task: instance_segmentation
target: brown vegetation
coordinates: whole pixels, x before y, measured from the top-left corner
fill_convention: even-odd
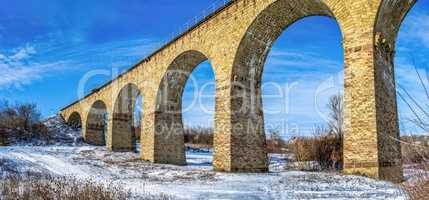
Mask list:
[[[35,104],[21,104],[17,103],[14,105],[10,105],[7,101],[3,101],[0,105],[0,143],[4,145],[5,144],[12,140],[28,140],[33,138],[48,139],[49,137],[48,131],[46,127],[40,122],[40,114]]]
[[[422,76],[416,65],[414,63],[414,68],[417,75],[416,78],[424,92],[425,101],[416,98],[400,85],[398,85],[399,90],[397,92],[399,99],[403,101],[406,104],[413,115],[414,116],[408,119],[408,120],[421,129],[425,134],[421,136],[406,136],[401,138],[401,144],[403,161],[406,166],[410,166],[412,170],[419,172],[414,175],[408,182],[403,184],[405,190],[409,195],[411,199],[428,199],[427,195],[429,192],[429,162],[428,164],[429,156],[429,146],[428,142],[429,124],[429,111],[428,113],[429,106],[427,103],[429,100],[429,69],[425,67],[425,75]]]
[[[190,146],[204,148],[213,148],[213,135],[214,133],[212,128],[197,127],[194,127],[190,128],[186,128],[184,132],[184,136],[185,144]],[[276,132],[274,132],[269,134],[269,136],[266,141],[267,143],[267,149],[268,153],[285,153],[285,152],[287,148],[287,142],[281,138],[281,136]]]
[[[339,94],[330,98],[329,104],[327,105],[330,111],[329,118],[328,129],[321,127],[315,128],[313,136],[309,137],[298,137],[294,138],[290,141],[295,158],[299,162],[316,161],[323,170],[332,169],[341,170],[343,161],[342,157],[343,123],[343,98]]]
[[[427,199],[427,192],[429,192],[429,141],[427,136],[402,136],[401,139],[402,156],[404,164],[405,164],[404,168],[407,168],[413,170],[411,179],[404,183],[403,187],[411,199]]]
[[[131,197],[131,193],[119,185],[111,183],[99,183],[89,179],[81,180],[71,177],[59,177],[46,175],[30,174],[24,175],[10,175],[3,178],[0,182],[0,193],[1,199],[8,200],[22,199],[23,200],[93,200],[115,200],[128,199]],[[142,197],[138,197],[138,199],[155,200],[166,200],[171,198],[164,195],[156,195],[146,194]]]
[[[97,199],[104,200],[123,199],[127,199],[129,193],[119,186],[110,184],[105,186],[90,180],[82,181],[69,177],[56,177],[45,175],[33,175],[11,175],[4,178],[0,183],[0,190],[2,198],[6,200],[21,199],[35,200],[40,199],[46,200],[55,199]]]
[[[275,153],[282,154],[287,152],[288,150],[288,144],[277,132],[274,132],[270,133],[268,138],[266,139],[267,151],[269,153]]]
[[[197,147],[212,148],[213,146],[213,136],[214,132],[212,128],[194,127],[190,128],[186,128],[184,132],[184,136],[185,144],[199,146]]]
[[[405,136],[401,137],[401,142],[402,156],[404,164],[411,164],[409,165],[416,164],[427,163],[429,160],[429,138],[425,136]]]
[[[342,146],[341,139],[334,134],[328,132],[324,129],[319,128],[315,131],[317,135],[310,137],[299,137],[292,140],[292,149],[294,153],[296,160],[299,162],[316,161],[320,165],[321,169],[325,170],[332,169],[341,169],[342,161]]]

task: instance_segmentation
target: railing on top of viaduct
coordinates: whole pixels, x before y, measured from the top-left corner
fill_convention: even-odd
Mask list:
[[[79,99],[75,101],[60,110],[63,111],[72,106],[92,95],[96,93],[113,82],[134,69],[143,63],[148,61],[152,57],[178,40],[184,36],[220,13],[233,4],[239,0],[218,0],[213,3],[209,9],[209,11],[205,10],[201,13],[203,13],[201,17],[196,16],[192,19],[184,24],[184,28],[179,30],[178,32],[173,33],[169,39],[161,44],[161,46],[154,51],[139,62],[130,68],[113,79],[94,89],[90,93]]]

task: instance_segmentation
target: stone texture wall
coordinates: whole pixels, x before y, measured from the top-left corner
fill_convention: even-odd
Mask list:
[[[136,151],[136,136],[133,129],[134,113],[135,104],[140,93],[138,86],[132,83],[131,83],[124,86],[120,91],[114,105],[113,115],[111,119],[111,134],[108,135],[107,139],[108,149],[114,151]]]
[[[94,102],[99,100],[104,102],[109,115],[108,142],[108,146],[116,141],[117,127],[125,127],[127,123],[115,126],[115,121],[128,121],[130,116],[122,117],[114,107],[119,98],[121,89],[130,83],[134,83],[144,97],[141,140],[142,150],[141,159],[162,163],[184,164],[185,158],[183,147],[183,127],[180,108],[182,91],[188,75],[199,62],[208,59],[213,67],[216,81],[216,103],[214,149],[214,169],[221,171],[266,171],[268,164],[266,152],[261,95],[261,76],[265,60],[272,44],[287,27],[296,21],[308,16],[321,15],[331,17],[337,21],[343,36],[345,80],[345,123],[344,156],[345,166],[344,173],[362,174],[374,177],[397,181],[401,178],[399,145],[395,141],[399,135],[396,106],[393,61],[394,43],[397,31],[403,18],[415,2],[411,0],[397,1],[393,0],[235,0],[226,7],[213,15],[138,64],[128,72],[87,97],[69,106],[61,111],[66,120],[71,113],[77,112],[81,113],[83,125],[88,119],[89,109]],[[179,74],[173,72],[179,69],[185,73]],[[120,130],[119,134],[127,132],[126,128]],[[168,134],[167,130],[175,130],[173,134]]]
[[[87,143],[95,145],[105,145],[106,143],[106,131],[107,129],[106,118],[108,114],[107,112],[106,105],[101,101],[95,101],[91,107],[86,120],[85,129],[84,139]]]

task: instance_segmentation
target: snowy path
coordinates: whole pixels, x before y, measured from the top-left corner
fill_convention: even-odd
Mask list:
[[[26,171],[30,170],[61,175],[68,175],[104,181],[108,180],[119,183],[132,190],[136,195],[148,192],[153,193],[165,193],[181,199],[405,199],[402,192],[394,185],[389,183],[356,176],[343,176],[335,174],[286,171],[280,170],[281,158],[276,156],[271,166],[271,173],[259,174],[244,174],[221,173],[211,171],[211,154],[203,152],[187,152],[187,158],[188,166],[158,165],[140,161],[136,153],[117,153],[107,152],[105,148],[85,146],[79,147],[58,147],[0,147],[0,155],[1,165],[12,165],[4,167],[14,168],[19,171]]]

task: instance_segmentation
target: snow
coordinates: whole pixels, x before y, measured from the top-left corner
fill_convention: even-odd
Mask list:
[[[138,153],[124,153],[108,152],[104,147],[78,146],[73,147],[65,146],[36,147],[26,146],[0,147],[0,160],[12,162],[16,165],[19,172],[32,171],[50,173],[60,175],[68,175],[83,178],[89,178],[100,181],[112,181],[116,183],[120,183],[137,195],[148,193],[165,193],[180,199],[312,199],[324,198],[333,199],[405,199],[403,192],[396,185],[386,182],[373,180],[368,178],[353,176],[344,176],[333,173],[326,173],[287,171],[282,171],[280,166],[283,159],[282,155],[272,155],[271,173],[228,173],[212,172],[211,167],[212,153],[187,151],[187,166],[180,166],[153,164],[139,160]]]
[[[56,115],[57,116],[52,116],[46,119],[42,122],[46,127],[48,131],[50,137],[49,139],[43,138],[34,137],[25,141],[21,140],[18,138],[9,138],[8,142],[10,145],[29,146],[55,145],[60,146],[71,146],[82,145],[84,144],[80,129],[75,129],[68,126],[60,116]]]
[[[104,147],[89,146],[80,142],[78,131],[65,127],[57,116],[45,121],[50,130],[57,133],[55,145],[51,146],[34,146],[28,145],[18,146],[0,147],[0,173],[15,173],[36,172],[58,175],[71,176],[84,179],[88,178],[103,183],[110,182],[121,185],[131,190],[136,199],[149,193],[154,194],[164,193],[178,199],[406,199],[404,192],[396,185],[390,183],[357,176],[345,176],[333,173],[290,171],[290,155],[270,154],[270,173],[231,173],[213,172],[212,167],[212,151],[187,148],[187,166],[181,166],[154,164],[140,160],[138,153],[128,152],[124,153],[110,152]]]

